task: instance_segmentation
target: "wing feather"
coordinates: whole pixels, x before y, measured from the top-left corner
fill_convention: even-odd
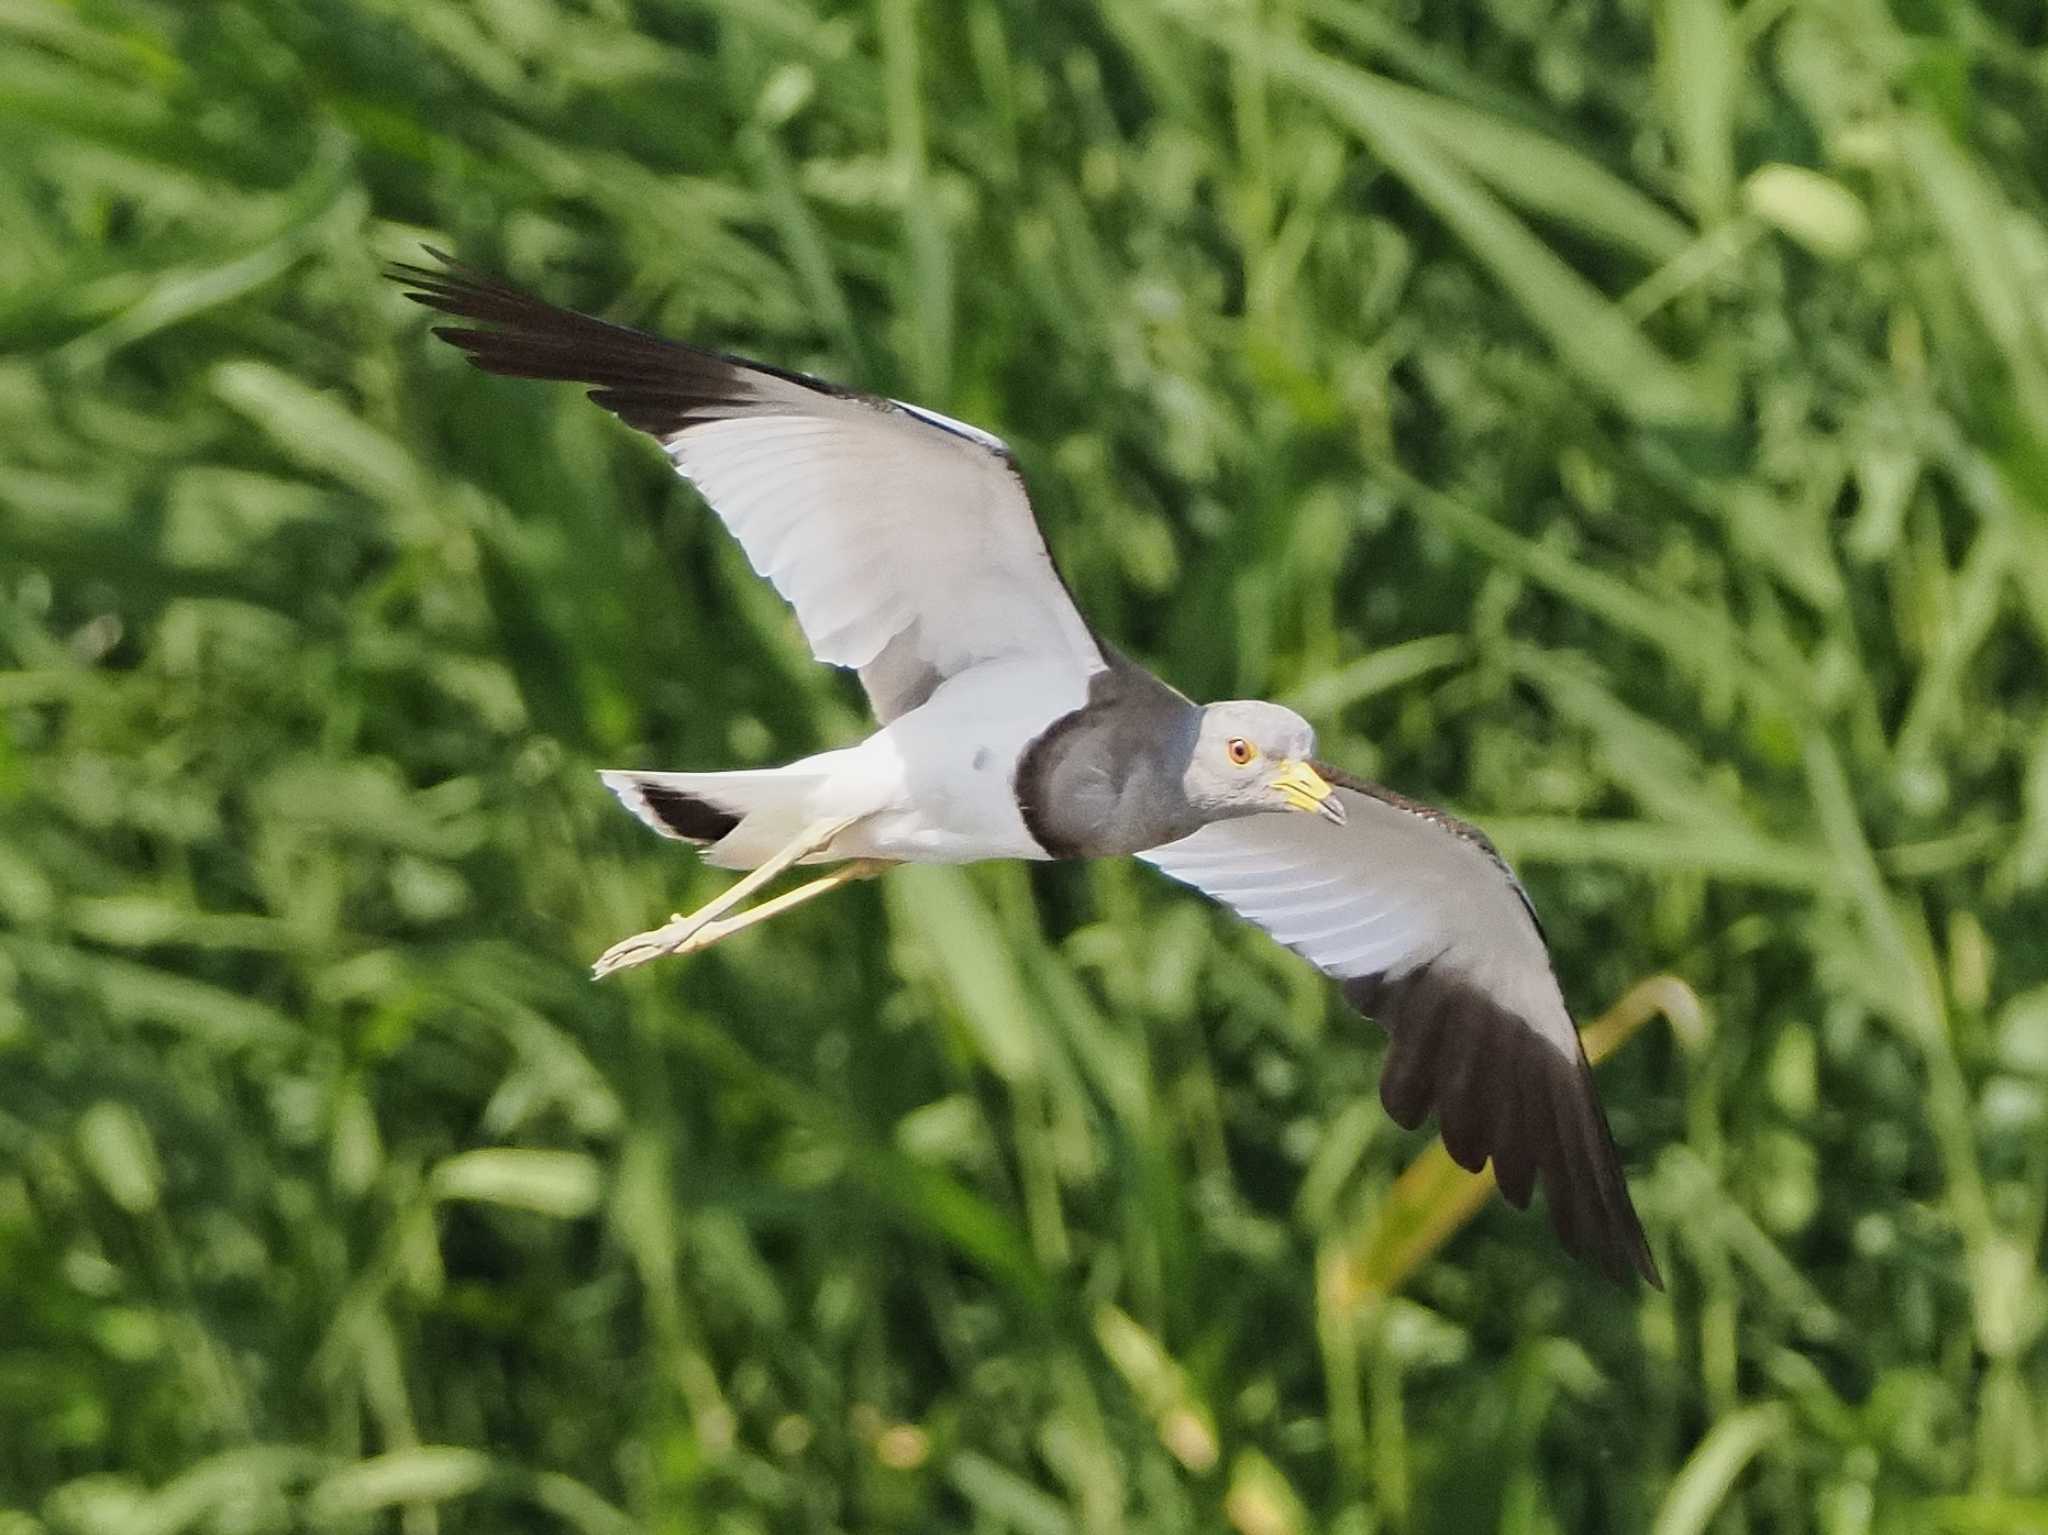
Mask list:
[[[1106,666],[1102,653],[1054,568],[1012,457],[999,439],[935,412],[840,388],[809,376],[685,345],[554,306],[435,252],[439,268],[399,265],[390,270],[417,302],[480,327],[437,326],[435,334],[461,348],[478,368],[502,375],[583,382],[594,401],[658,440],[735,536],[752,564],[789,601],[817,659],[858,670],[878,717],[885,722],[919,704],[945,678],[987,661],[1025,657],[1070,669],[1079,700],[1089,677]]]
[[[1490,1160],[1503,1195],[1523,1209],[1540,1182],[1558,1238],[1618,1281],[1633,1273],[1661,1285],[1580,1041],[1552,971],[1544,938],[1524,891],[1483,835],[1460,821],[1318,764],[1343,801],[1347,821],[1340,827],[1318,817],[1268,813],[1214,823],[1187,838],[1141,855],[1170,875],[1205,891],[1338,979],[1345,1000],[1382,1023],[1390,1040],[1381,1078],[1381,1101],[1396,1122],[1413,1129],[1435,1113],[1445,1148],[1460,1166],[1476,1172]]]

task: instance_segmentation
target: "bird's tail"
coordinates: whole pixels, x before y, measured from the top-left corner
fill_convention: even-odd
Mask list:
[[[800,763],[767,770],[697,773],[602,770],[601,780],[633,814],[658,833],[707,848],[706,861],[722,867],[751,868],[782,848],[811,822],[809,802],[826,777]]]

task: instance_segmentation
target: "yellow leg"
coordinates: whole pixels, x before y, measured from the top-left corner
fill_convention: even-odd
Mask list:
[[[856,859],[841,865],[822,876],[792,890],[731,916],[703,923],[668,952],[679,956],[700,952],[728,937],[850,883],[876,876],[895,866],[894,860]]]
[[[811,823],[794,840],[697,911],[686,916],[673,914],[665,926],[621,940],[602,955],[592,967],[595,979],[679,950],[694,934],[716,922],[753,893],[800,860],[827,847],[832,840],[854,823],[857,817],[838,817]]]

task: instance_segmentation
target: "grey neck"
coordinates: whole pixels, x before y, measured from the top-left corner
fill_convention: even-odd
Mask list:
[[[1141,667],[1105,646],[1109,668],[1092,679],[1088,703],[1050,725],[1027,749],[1019,763],[1013,787],[1027,827],[1052,856],[1060,858],[1126,855],[1156,847],[1194,832],[1203,822],[1186,799],[1183,780],[1200,728],[1200,708]]]

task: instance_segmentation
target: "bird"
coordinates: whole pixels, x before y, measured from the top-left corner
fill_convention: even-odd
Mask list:
[[[654,439],[791,608],[816,660],[856,672],[877,724],[860,742],[768,769],[706,772],[606,770],[601,781],[645,825],[742,876],[702,908],[614,944],[593,966],[600,979],[665,956],[693,953],[836,889],[907,863],[1135,857],[1223,904],[1333,978],[1344,1000],[1387,1032],[1379,1095],[1390,1118],[1412,1130],[1434,1115],[1449,1156],[1475,1174],[1490,1161],[1504,1198],[1525,1210],[1538,1184],[1561,1245],[1616,1281],[1663,1285],[1530,896],[1485,834],[1460,819],[1319,761],[1310,723],[1288,707],[1246,699],[1199,705],[1117,649],[1083,618],[1037,524],[1017,459],[999,437],[941,413],[556,306],[429,246],[430,265],[396,262],[387,271],[413,301],[462,323],[432,329],[487,374],[583,384],[593,402]],[[830,865],[808,884],[744,905],[797,864]]]

